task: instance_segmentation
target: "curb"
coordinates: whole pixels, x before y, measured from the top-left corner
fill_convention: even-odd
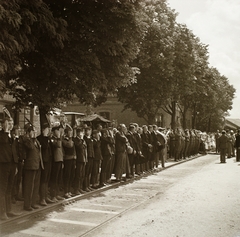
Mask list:
[[[44,207],[42,207],[39,209],[24,213],[18,216],[5,221],[1,221],[0,223],[0,227],[5,227],[10,225],[14,222],[19,221],[24,219],[28,219],[35,218],[41,214],[55,210],[75,202],[79,200],[85,199],[102,192],[110,189],[125,185],[149,176],[155,173],[158,173],[165,170],[175,166],[195,159],[204,156],[204,154],[197,154],[196,156],[183,160],[177,162],[172,164],[167,165],[166,167],[161,167],[154,170],[148,173],[128,179],[125,181],[118,182],[116,183],[112,183],[108,185],[90,192],[80,195],[74,196],[68,199],[63,200],[53,204],[49,204],[48,206]],[[167,164],[168,162],[164,163]]]

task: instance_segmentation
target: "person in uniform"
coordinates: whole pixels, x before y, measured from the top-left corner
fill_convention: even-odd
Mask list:
[[[84,139],[87,145],[87,162],[85,168],[84,188],[83,190],[89,192],[94,190],[90,187],[90,183],[92,172],[93,166],[94,154],[93,139],[91,135],[92,135],[92,130],[90,127],[86,127],[85,130],[85,132]]]
[[[235,141],[236,155],[236,161],[239,162],[240,162],[240,131],[239,129],[236,135]]]
[[[76,194],[77,195],[86,193],[83,189],[83,182],[85,174],[85,167],[87,160],[87,145],[84,139],[83,140],[84,134],[84,129],[82,128],[77,128],[76,131],[76,137],[74,138],[73,139],[75,147],[76,153],[76,165],[74,183],[73,181],[74,194]]]
[[[6,220],[10,217],[13,217],[19,215],[11,210],[11,195],[14,179],[15,176],[17,171],[16,168],[16,163],[18,160],[18,158],[14,149],[13,145],[13,141],[10,134],[11,129],[12,119],[10,118],[4,118],[2,121],[2,129],[0,132],[0,145],[1,149],[0,156],[0,219],[2,220]]]
[[[52,151],[50,143],[50,136],[49,138],[50,132],[50,128],[48,123],[44,123],[42,126],[42,133],[37,138],[41,146],[41,150],[43,162],[44,169],[41,170],[40,187],[40,205],[43,206],[48,206],[46,205],[55,202],[51,200],[48,196],[48,188],[50,177],[52,165]]]
[[[111,169],[111,162],[113,154],[112,151],[112,146],[114,143],[111,136],[110,135],[108,130],[106,129],[102,129],[101,132],[101,151],[103,159],[101,165],[100,182],[99,187],[102,187],[106,185],[108,177],[107,176],[107,175]]]
[[[73,132],[72,128],[68,127],[66,127],[64,131],[65,133],[64,139],[62,140],[62,144],[64,152],[63,160],[64,164],[63,173],[64,196],[65,198],[69,198],[72,197],[71,188],[74,177],[75,172],[76,160],[76,153],[74,144],[73,139]]]
[[[97,189],[99,186],[99,181],[100,163],[101,163],[103,158],[102,159],[101,144],[100,135],[98,130],[93,130],[93,135],[92,133],[93,139],[94,156],[93,163],[92,172],[91,181],[92,187],[93,189]]]
[[[28,211],[32,211],[33,209],[37,209],[40,207],[36,205],[38,200],[40,182],[41,168],[44,169],[43,164],[41,153],[41,146],[37,139],[36,138],[36,133],[35,129],[32,124],[28,123],[24,126],[25,128],[26,134],[24,135],[23,140],[23,144],[25,148],[26,152],[26,157],[24,161],[24,178],[23,182],[24,192],[24,210]]]
[[[115,162],[115,172],[116,182],[120,182],[123,174],[128,172],[126,171],[127,167],[127,148],[128,140],[125,134],[127,130],[125,124],[120,124],[118,128],[118,130],[115,135],[115,149],[116,153]]]
[[[53,127],[52,130],[51,145],[52,149],[52,153],[53,157],[51,174],[50,181],[50,194],[52,201],[56,202],[66,199],[61,196],[60,195],[60,188],[59,188],[61,181],[61,176],[63,165],[63,157],[62,138],[60,129],[60,126],[56,127]]]
[[[219,143],[220,155],[220,163],[226,163],[226,156],[228,147],[229,139],[227,135],[226,136],[226,131],[224,130],[223,129],[222,134],[218,139]]]

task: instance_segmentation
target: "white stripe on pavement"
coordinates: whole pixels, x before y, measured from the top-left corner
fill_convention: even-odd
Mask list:
[[[37,231],[34,229],[24,229],[26,230],[22,230],[17,233],[19,233],[32,236],[36,236],[47,237],[52,237],[57,236],[55,237],[59,236],[59,233],[48,232],[44,231]],[[19,234],[18,235],[19,237]]]
[[[50,218],[52,219],[47,219],[50,221],[60,223],[73,224],[77,225],[90,226],[94,227],[98,225],[98,224],[87,222],[75,221],[63,219],[58,219]]]
[[[99,206],[107,207],[118,208],[122,208],[122,206],[113,205],[99,204],[92,204],[90,205]]]
[[[75,208],[70,208],[70,210],[82,212],[87,212],[98,213],[113,214],[119,214],[119,212],[109,211],[97,210],[89,209]]]

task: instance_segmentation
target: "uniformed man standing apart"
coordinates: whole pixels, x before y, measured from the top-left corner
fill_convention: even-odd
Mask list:
[[[226,163],[226,154],[227,152],[229,139],[227,135],[226,137],[226,131],[224,130],[223,129],[222,134],[218,139],[219,144],[220,156],[220,163]]]
[[[238,134],[237,132],[235,142],[236,154],[236,161],[239,162],[240,160],[240,130],[238,130]]]

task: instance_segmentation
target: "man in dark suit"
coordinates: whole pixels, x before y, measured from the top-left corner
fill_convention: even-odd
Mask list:
[[[128,170],[127,172],[127,148],[128,140],[125,135],[127,129],[125,125],[126,124],[120,124],[118,128],[118,130],[115,135],[115,149],[116,153],[115,162],[115,170],[116,182],[120,182],[123,174],[129,172]]]
[[[236,161],[239,162],[240,160],[240,131],[239,129],[236,135],[235,143],[236,153]]]
[[[128,134],[127,132],[126,136],[130,145],[133,149],[132,153],[130,154],[128,154],[129,163],[130,167],[130,176],[128,177],[134,177],[134,167],[136,162],[137,148],[137,143],[135,135],[134,136],[135,130],[135,126],[131,124],[129,126]]]
[[[87,145],[84,139],[83,140],[84,135],[84,131],[83,128],[77,128],[76,133],[76,137],[74,138],[73,139],[75,147],[76,153],[76,165],[74,183],[73,181],[74,194],[78,195],[80,194],[84,194],[85,192],[83,189],[83,182],[85,174],[85,167],[87,160]]]
[[[229,139],[227,135],[226,136],[226,131],[224,130],[223,129],[222,134],[218,139],[219,143],[220,157],[220,162],[222,163],[226,163],[226,157],[228,146]]]
[[[85,130],[85,132],[84,139],[87,145],[87,162],[85,168],[84,188],[84,191],[90,192],[88,191],[93,191],[93,190],[90,186],[90,181],[92,173],[93,163],[94,155],[93,140],[91,134],[92,136],[92,129],[90,127],[86,127]]]
[[[0,219],[2,220],[6,220],[9,218],[7,217],[12,217],[17,215],[19,215],[11,211],[11,193],[16,172],[17,172],[15,163],[18,162],[18,158],[15,149],[14,151],[13,140],[11,137],[10,132],[13,121],[11,118],[4,118],[2,122],[2,129],[0,132],[0,145],[1,149],[0,156]]]
[[[24,161],[24,179],[23,183],[24,189],[24,210],[31,211],[34,209],[38,209],[40,207],[36,205],[38,198],[39,192],[40,180],[41,168],[44,169],[43,165],[41,153],[41,148],[40,144],[36,138],[35,135],[36,134],[35,129],[32,125],[28,123],[24,126],[26,133],[23,138],[23,142],[26,152],[26,157]]]
[[[44,123],[42,126],[42,133],[37,138],[41,146],[41,150],[44,168],[45,169],[41,169],[40,188],[40,205],[43,206],[47,206],[47,203],[53,203],[55,202],[48,198],[48,186],[50,178],[52,163],[52,155],[50,142],[50,138],[49,136],[50,132],[50,128],[48,123]]]

